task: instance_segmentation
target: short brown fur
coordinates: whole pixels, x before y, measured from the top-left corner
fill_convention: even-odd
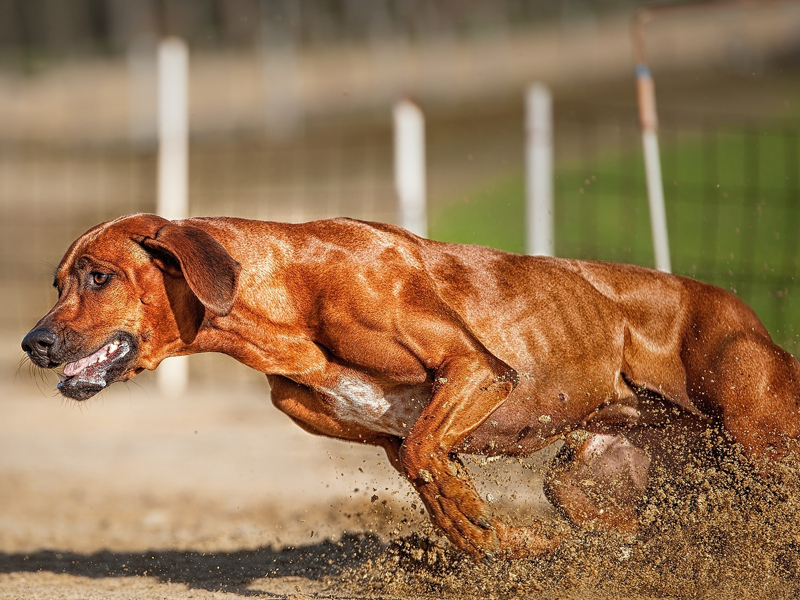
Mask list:
[[[135,350],[115,380],[127,380],[143,369],[155,369],[165,357],[203,352],[223,352],[268,376],[274,404],[311,433],[382,446],[394,466],[416,487],[434,524],[457,546],[477,557],[491,555],[524,556],[546,551],[558,543],[535,527],[511,527],[491,516],[460,464],[455,453],[524,456],[559,440],[566,441],[545,484],[548,496],[574,524],[636,530],[636,503],[645,486],[653,452],[643,440],[652,429],[643,414],[642,397],[660,397],[701,429],[714,422],[726,428],[753,458],[779,458],[799,435],[800,364],[774,343],[754,313],[730,292],[691,280],[633,266],[515,255],[481,247],[440,243],[422,239],[394,226],[341,219],[293,225],[224,218],[200,218],[171,222],[152,215],[132,215],[91,229],[71,246],[56,272],[59,300],[22,343],[34,362],[48,368],[82,359],[119,335],[128,336]],[[609,488],[610,511],[580,488],[579,480],[590,476]],[[95,393],[76,385],[76,398]]]

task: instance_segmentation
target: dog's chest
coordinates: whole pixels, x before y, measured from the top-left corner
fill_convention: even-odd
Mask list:
[[[333,387],[319,390],[338,419],[343,422],[352,423],[372,431],[404,437],[429,401],[431,392],[431,386],[401,386],[383,387],[354,376],[342,376]]]

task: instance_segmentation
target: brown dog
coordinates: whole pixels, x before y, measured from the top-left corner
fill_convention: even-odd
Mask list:
[[[636,504],[646,485],[652,455],[641,440],[656,430],[643,410],[643,397],[657,397],[700,428],[705,420],[723,425],[752,457],[784,455],[787,442],[799,438],[800,363],[776,345],[753,312],[732,294],[716,287],[638,267],[515,255],[486,248],[427,241],[393,226],[339,219],[294,225],[225,218],[198,218],[172,222],[142,213],[96,226],[73,243],[55,273],[58,301],[21,344],[35,364],[49,369],[64,364],[60,392],[81,401],[112,383],[156,367],[165,357],[211,351],[225,353],[268,376],[274,404],[311,433],[383,446],[394,466],[416,487],[433,521],[455,545],[477,557],[495,554],[519,556],[545,551],[557,542],[534,527],[511,527],[491,517],[458,461],[457,453],[518,456],[532,453],[558,440],[566,441],[547,480],[546,495],[575,525],[636,529]],[[587,480],[603,493],[589,493]]]

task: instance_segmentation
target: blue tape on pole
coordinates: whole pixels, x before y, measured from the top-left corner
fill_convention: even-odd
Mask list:
[[[650,73],[649,69],[646,64],[642,63],[638,63],[635,68],[635,73],[637,78],[641,78],[650,77]]]

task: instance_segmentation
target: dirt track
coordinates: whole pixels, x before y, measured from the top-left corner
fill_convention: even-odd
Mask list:
[[[388,465],[382,450],[309,436],[271,406],[266,380],[243,371],[242,381],[190,392],[182,398],[161,398],[149,373],[132,384],[119,385],[82,405],[54,396],[51,383],[30,375],[27,365],[14,374],[12,353],[5,347],[7,380],[0,397],[0,598],[200,598],[281,597],[315,594],[353,597],[349,579],[368,559],[382,555],[389,540],[426,527],[409,487]]]
[[[10,339],[3,349],[0,419],[0,599],[281,598],[794,598],[800,593],[800,493],[796,468],[783,480],[759,481],[727,459],[715,468],[686,472],[681,481],[656,481],[642,510],[642,532],[635,538],[584,533],[569,539],[551,558],[513,563],[475,564],[454,552],[431,531],[406,483],[392,472],[380,450],[316,438],[303,432],[269,404],[267,382],[245,370],[228,372],[219,385],[195,389],[182,398],[161,398],[147,373],[137,384],[118,385],[84,405],[63,401],[21,367]],[[540,517],[555,527],[558,521],[541,497],[538,465],[499,461],[485,466],[468,458],[466,466],[479,475],[479,489],[495,498],[494,507],[517,521]],[[206,369],[224,364],[215,359],[203,364]]]
[[[331,586],[327,580],[361,560],[360,555],[379,546],[393,525],[387,519],[405,500],[405,483],[389,471],[381,451],[318,439],[304,433],[270,405],[266,381],[189,393],[185,398],[163,399],[149,382],[112,389],[84,406],[66,402],[39,391],[23,368],[14,385],[2,389],[0,431],[0,598],[153,598],[275,596],[319,592]]]

